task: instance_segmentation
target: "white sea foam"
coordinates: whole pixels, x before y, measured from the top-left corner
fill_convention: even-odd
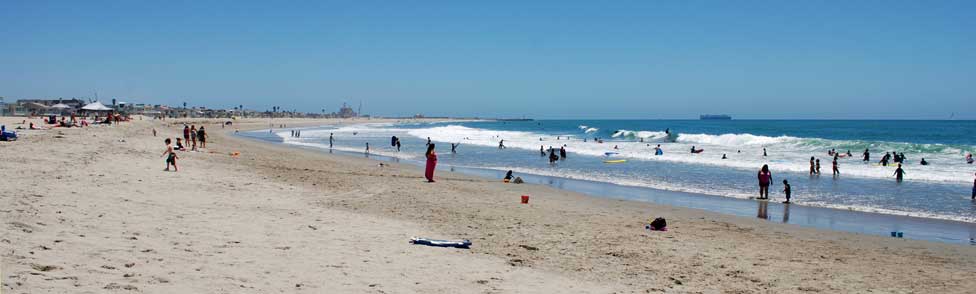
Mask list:
[[[497,146],[500,140],[505,140],[505,147],[532,150],[565,145],[570,153],[593,156],[602,156],[607,152],[617,152],[617,157],[650,161],[663,161],[724,167],[747,170],[756,170],[766,163],[775,171],[788,171],[802,173],[809,171],[809,160],[811,156],[821,159],[822,172],[830,173],[832,157],[826,154],[827,150],[836,148],[845,153],[849,147],[866,145],[861,142],[785,136],[772,137],[747,134],[679,134],[676,143],[665,143],[654,140],[646,140],[642,143],[630,138],[623,140],[626,134],[656,139],[666,138],[668,134],[658,131],[618,131],[617,140],[600,143],[575,139],[556,140],[555,135],[542,133],[515,131],[503,131],[473,128],[457,125],[447,125],[407,130],[409,135],[441,142],[464,142],[468,144],[487,146]],[[847,176],[881,179],[892,178],[893,168],[881,167],[875,164],[883,154],[883,150],[905,150],[910,162],[905,167],[911,179],[924,181],[966,183],[971,181],[971,166],[962,161],[961,149],[939,144],[918,144],[887,142],[873,142],[872,163],[862,163],[859,150],[852,150],[853,158],[840,158],[839,165],[842,175]],[[923,158],[936,164],[926,166],[917,165],[917,160]],[[655,156],[653,148],[659,144],[664,152],[663,156]],[[689,153],[692,146],[706,151],[699,154]],[[768,156],[761,156],[765,147]],[[724,153],[728,159],[720,159]]]

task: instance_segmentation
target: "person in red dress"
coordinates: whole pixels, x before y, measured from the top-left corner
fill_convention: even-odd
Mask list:
[[[426,153],[426,160],[427,158],[426,165],[425,176],[428,182],[435,182],[433,178],[435,169],[437,162],[437,156],[434,150],[436,144],[429,144]]]

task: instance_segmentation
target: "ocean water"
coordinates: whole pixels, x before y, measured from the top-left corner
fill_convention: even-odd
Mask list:
[[[484,121],[437,123],[404,123],[337,125],[302,129],[301,138],[291,138],[291,129],[271,130],[286,144],[328,149],[329,134],[334,134],[335,150],[362,153],[369,142],[372,154],[421,163],[428,136],[437,147],[440,167],[476,168],[564,178],[742,199],[758,196],[757,170],[766,163],[773,173],[774,185],[770,188],[772,199],[784,201],[782,179],[790,180],[795,205],[968,222],[976,222],[976,204],[970,198],[976,166],[965,162],[964,155],[976,151],[976,121],[852,121],[830,120],[742,120],[720,121],[680,120],[544,120],[540,121]],[[905,154],[905,180],[898,184],[893,176],[894,168],[877,165],[884,153],[893,151]],[[539,152],[540,146],[544,149],[566,147],[568,158],[551,165]],[[838,159],[840,176],[832,177],[830,149],[854,155]],[[811,177],[808,173],[810,156],[821,159],[821,175]],[[399,153],[391,145],[391,136],[400,137],[403,146]],[[863,162],[861,153],[870,149],[871,162]],[[654,147],[660,144],[664,155],[654,155]],[[450,152],[450,143],[459,144],[456,155]],[[706,151],[696,154],[690,152],[692,146]],[[615,164],[604,163],[610,159],[627,161]],[[498,149],[499,140],[504,140],[506,149]],[[918,164],[923,157],[931,164],[926,166]]]

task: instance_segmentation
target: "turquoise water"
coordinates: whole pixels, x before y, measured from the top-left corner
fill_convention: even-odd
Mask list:
[[[329,133],[335,134],[335,150],[363,152],[366,141],[371,144],[372,153],[420,163],[428,136],[437,145],[441,166],[466,167],[548,176],[733,198],[747,199],[758,194],[756,172],[764,164],[770,165],[775,183],[770,189],[775,200],[784,200],[781,181],[787,178],[792,186],[794,201],[798,205],[969,222],[976,222],[976,204],[969,199],[976,167],[965,162],[964,155],[976,151],[976,121],[790,121],[754,120],[712,121],[686,120],[548,120],[517,122],[462,122],[423,124],[377,124],[332,126],[304,129],[301,138],[290,138],[290,130],[275,130],[275,134],[288,144],[327,149]],[[905,180],[899,184],[893,177],[894,168],[876,165],[885,152],[905,153]],[[552,165],[539,152],[540,146],[544,148],[565,146],[569,157]],[[845,153],[850,150],[854,158],[839,158],[840,177],[831,176],[831,157],[826,152],[833,148]],[[821,160],[821,176],[809,176],[808,171],[811,155]],[[400,136],[403,147],[399,153],[390,146],[390,136]],[[861,153],[870,148],[872,161],[863,163]],[[450,143],[461,143],[457,154],[450,154]],[[654,156],[654,149],[659,143],[665,155]],[[618,164],[603,163],[607,159],[627,160]],[[705,151],[696,155],[689,152],[692,146]],[[918,163],[922,157],[932,164],[924,166]],[[507,148],[496,148],[503,139]],[[673,136],[663,132],[669,128]]]

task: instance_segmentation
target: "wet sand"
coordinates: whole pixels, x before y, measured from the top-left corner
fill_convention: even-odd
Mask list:
[[[349,292],[384,293],[443,291],[471,293],[552,292],[678,292],[741,293],[826,292],[965,293],[976,287],[976,250],[966,246],[821,230],[684,208],[594,197],[540,185],[504,184],[496,180],[439,171],[437,183],[424,183],[421,169],[409,164],[383,164],[372,160],[287,147],[240,138],[211,121],[206,125],[212,137],[206,152],[181,152],[180,172],[164,172],[162,135],[179,135],[175,121],[137,121],[123,126],[24,132],[21,142],[0,142],[0,200],[4,229],[1,235],[3,292],[99,293],[104,292],[188,293]],[[424,247],[406,244],[410,236],[469,239],[475,243],[471,250]],[[668,218],[669,232],[648,232],[642,226],[656,215]],[[267,128],[264,120],[238,124],[243,129]],[[530,205],[518,204],[519,195],[531,195]],[[288,125],[327,123],[295,120]],[[150,136],[154,126],[161,137]]]

